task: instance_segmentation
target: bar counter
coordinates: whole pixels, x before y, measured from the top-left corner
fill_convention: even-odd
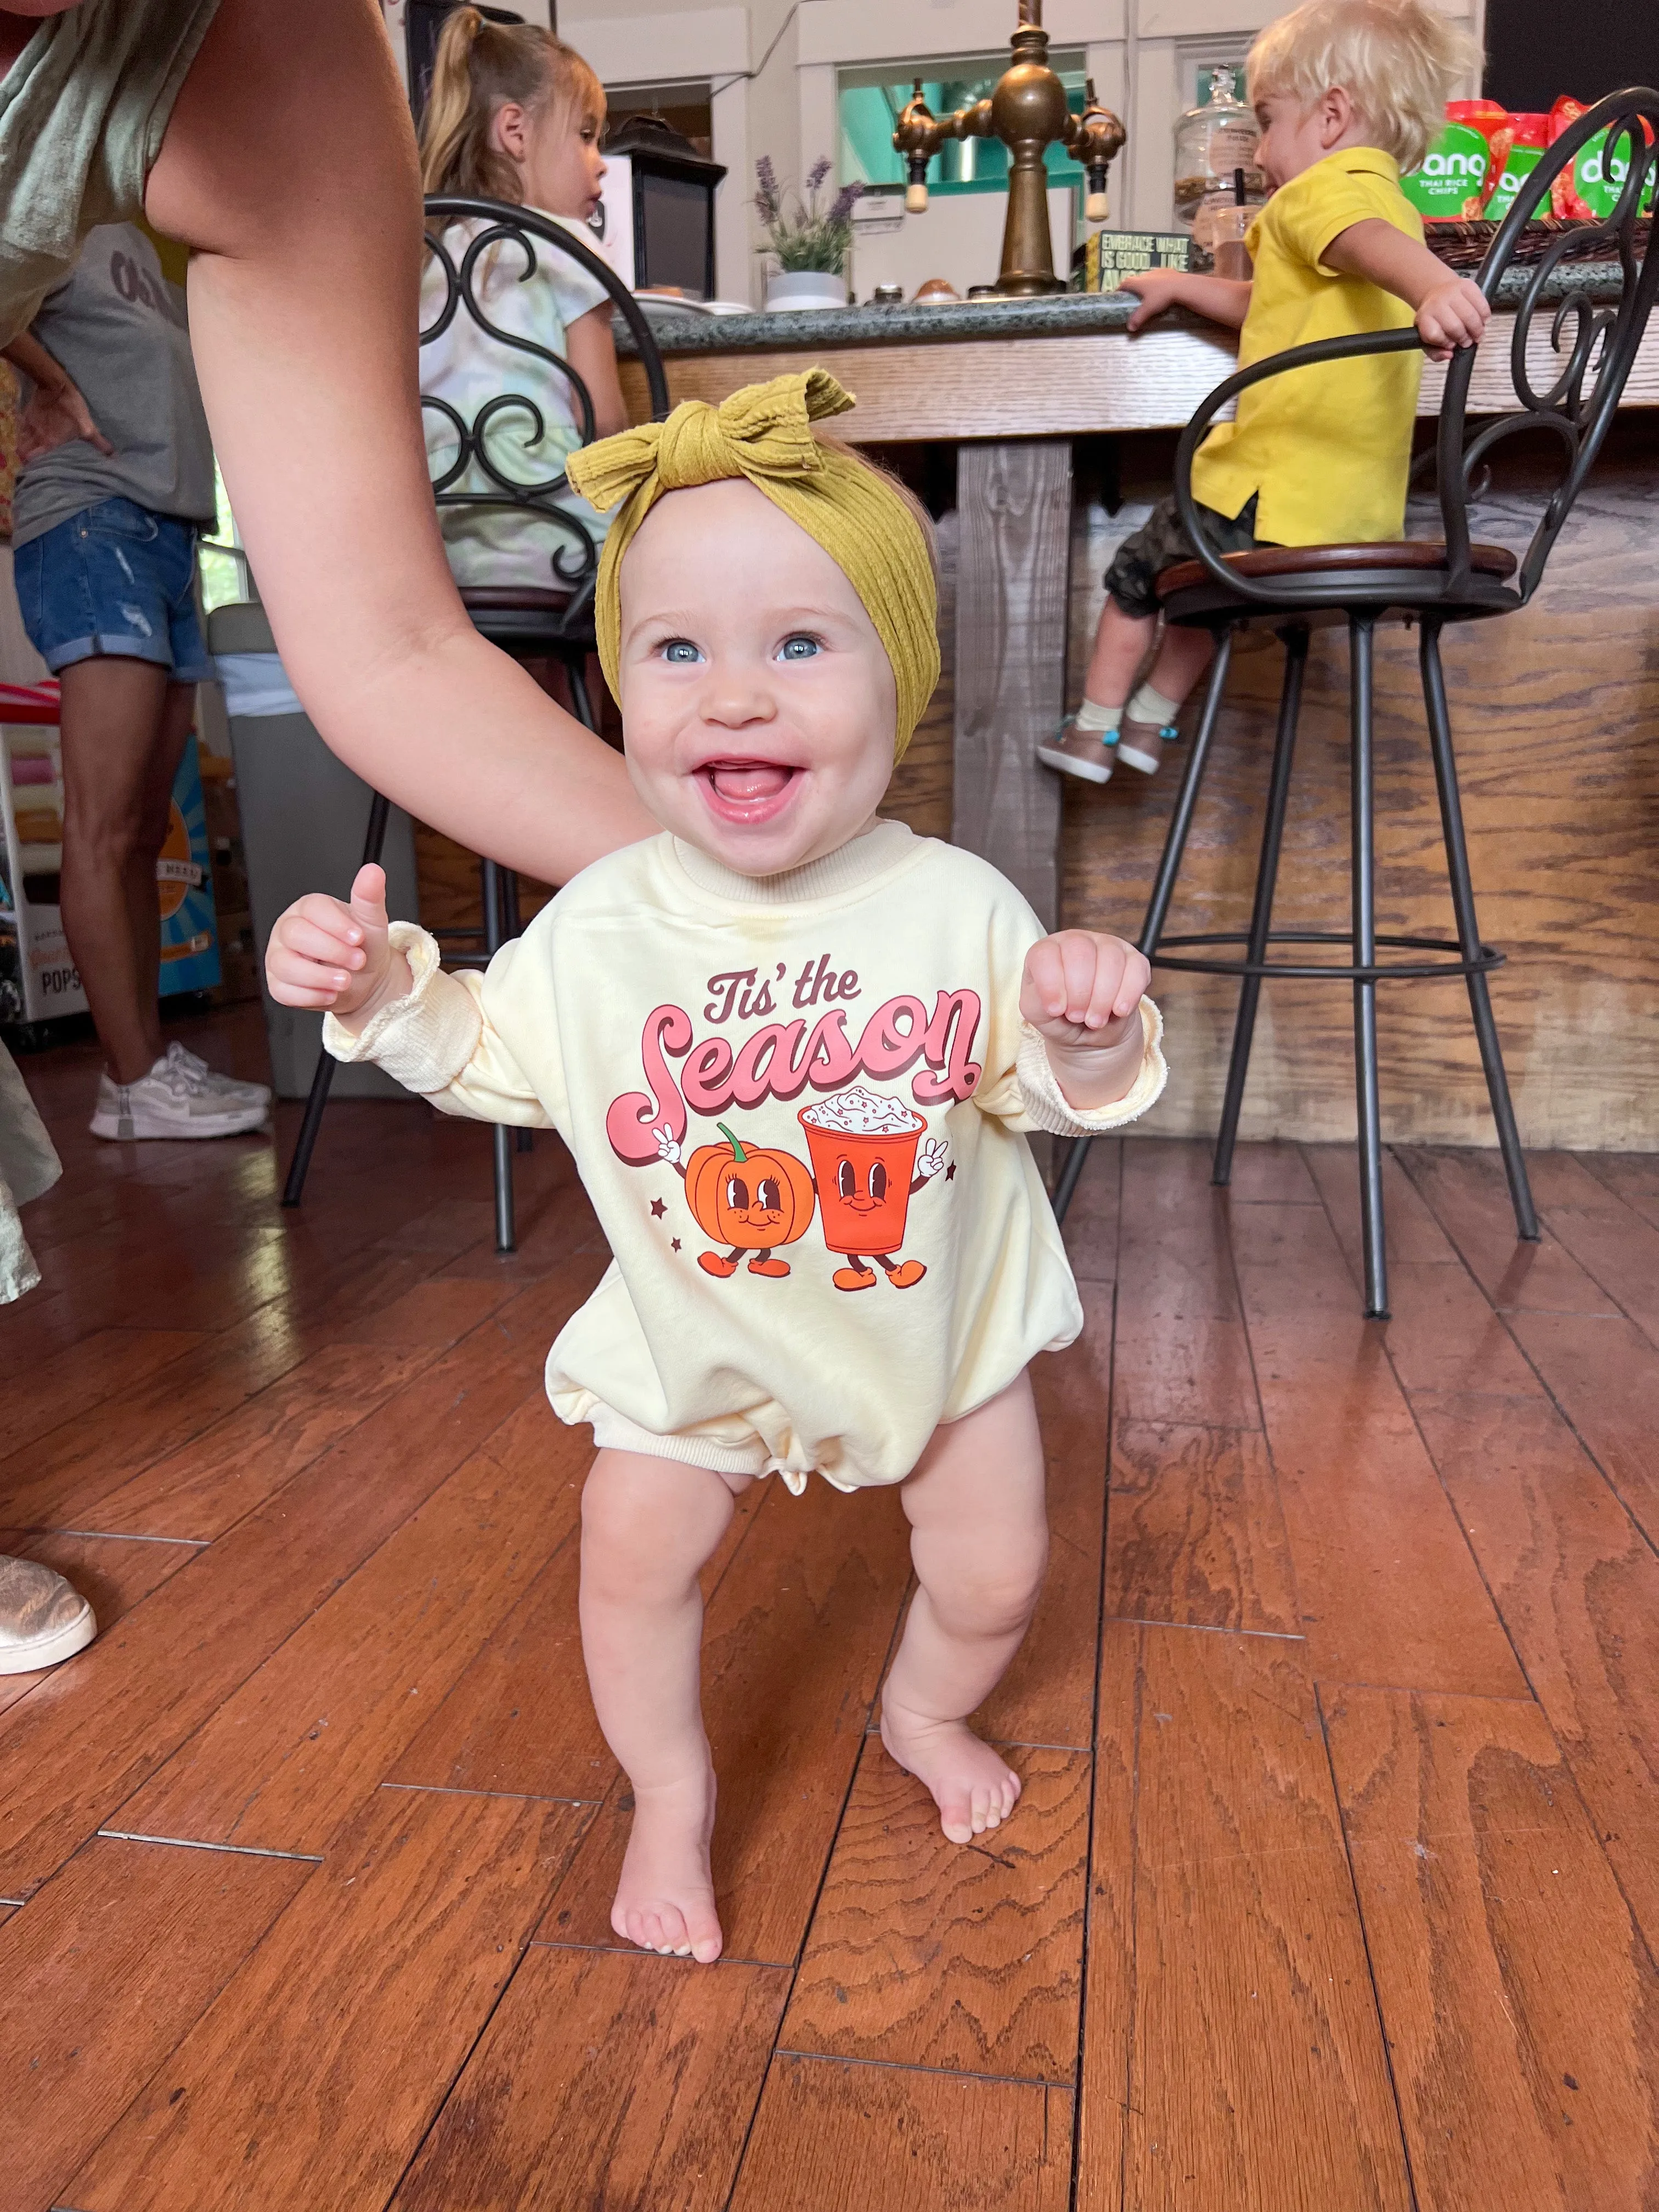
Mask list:
[[[1233,364],[1228,334],[1176,315],[1130,338],[1128,295],[1065,295],[1044,301],[675,319],[657,326],[672,397],[718,399],[744,384],[816,362],[832,371],[859,402],[837,428],[872,446],[945,442],[956,447],[957,503],[939,526],[945,680],[894,786],[891,811],[991,857],[1046,920],[1136,933],[1180,772],[1180,752],[1152,780],[1122,769],[1104,789],[1062,781],[1034,763],[1033,744],[1078,697],[1111,550],[1167,487],[1175,432]],[[1659,317],[1635,362],[1620,420],[1531,606],[1520,615],[1447,630],[1444,647],[1483,935],[1510,954],[1492,988],[1523,1137],[1528,1146],[1659,1148],[1659,1006],[1653,945],[1659,922]],[[1274,640],[1242,640],[1171,924],[1177,929],[1242,927],[1248,912],[1279,667]],[[1449,914],[1412,639],[1398,625],[1378,637],[1379,926],[1444,934]],[[1340,632],[1315,637],[1277,918],[1285,927],[1346,927],[1348,817],[1346,641]],[[1279,983],[1264,994],[1242,1135],[1317,1140],[1352,1134],[1351,994],[1339,984]],[[1462,991],[1403,982],[1382,993],[1385,1136],[1395,1141],[1491,1144],[1492,1126]],[[1154,985],[1170,1021],[1172,1083],[1150,1126],[1167,1133],[1207,1133],[1218,1116],[1234,993],[1224,981],[1164,973]],[[1548,486],[1547,456],[1507,451],[1474,521],[1478,537],[1521,546]],[[1508,362],[1522,272],[1513,274],[1483,342],[1471,389],[1472,412],[1513,409]],[[1109,439],[1119,512],[1073,464],[1074,441]],[[1549,314],[1536,315],[1529,349],[1540,389],[1550,383]],[[1616,297],[1617,270],[1578,272],[1595,299]],[[623,362],[635,419],[648,412],[637,362]],[[1444,371],[1425,368],[1420,414],[1437,413]],[[1410,535],[1436,535],[1436,509],[1413,503]]]

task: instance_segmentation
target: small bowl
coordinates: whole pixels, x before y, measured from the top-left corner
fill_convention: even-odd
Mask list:
[[[942,277],[936,277],[923,283],[913,296],[915,304],[948,304],[959,301],[961,295],[949,281]]]

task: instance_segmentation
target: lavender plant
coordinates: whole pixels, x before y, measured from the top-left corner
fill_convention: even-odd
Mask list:
[[[755,164],[757,186],[753,203],[766,233],[766,245],[760,250],[772,253],[783,272],[818,271],[843,276],[853,236],[852,210],[864,186],[856,182],[842,186],[826,207],[819,207],[819,195],[832,166],[827,158],[818,161],[806,176],[804,196],[793,196],[787,205],[771,157],[763,155]]]

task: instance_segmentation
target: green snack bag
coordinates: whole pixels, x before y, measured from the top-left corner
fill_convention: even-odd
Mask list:
[[[1493,139],[1501,133],[1502,150],[1507,150],[1510,119],[1507,111],[1496,103],[1484,100],[1447,103],[1447,121],[1431,142],[1420,167],[1401,177],[1401,190],[1426,222],[1462,220],[1482,216],[1495,173]]]
[[[1508,213],[1525,180],[1541,159],[1550,135],[1550,116],[1547,113],[1517,113],[1511,118],[1515,127],[1514,140],[1486,209],[1486,218],[1500,222]]]

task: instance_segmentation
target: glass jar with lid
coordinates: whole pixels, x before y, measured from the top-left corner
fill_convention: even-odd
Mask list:
[[[1267,198],[1267,181],[1255,162],[1261,133],[1254,112],[1234,95],[1234,70],[1223,64],[1212,70],[1208,98],[1178,118],[1175,129],[1175,217],[1206,251],[1211,241],[1197,234],[1207,227],[1200,220],[1203,203],[1234,199],[1235,173],[1243,169],[1247,204],[1258,205]]]

